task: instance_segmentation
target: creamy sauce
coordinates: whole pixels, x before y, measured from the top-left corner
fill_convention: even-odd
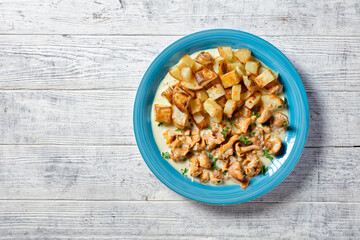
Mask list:
[[[162,134],[165,130],[171,130],[175,131],[177,128],[173,125],[167,125],[165,124],[159,127],[157,122],[155,121],[155,117],[154,104],[158,104],[162,106],[171,106],[171,104],[160,94],[164,91],[169,87],[179,82],[168,73],[161,82],[158,88],[152,105],[151,116],[151,121],[153,134],[156,142],[161,153],[162,152],[171,152],[171,149],[166,145],[165,140]],[[173,166],[177,171],[181,172],[181,170],[186,168],[190,169],[190,161],[188,160],[181,162],[175,162],[171,159],[166,159],[172,167]],[[194,59],[200,52],[205,51],[210,53],[213,58],[219,56],[218,50],[215,48],[213,49],[204,50],[193,53],[190,57]],[[263,156],[259,156],[260,159],[264,166],[268,166],[272,163],[269,159]],[[238,183],[233,182],[230,178],[224,179],[220,185],[232,185]],[[288,110],[283,108],[271,110],[273,113],[280,112],[288,116]],[[282,142],[285,137],[286,132],[279,134],[273,134],[280,138]],[[190,176],[189,171],[185,175],[193,180],[198,181],[198,179]],[[253,58],[256,61],[260,62],[263,68],[268,68],[264,63],[257,59]],[[286,98],[282,92],[276,95],[283,99]],[[272,70],[275,77],[278,77],[278,73]],[[221,167],[221,160],[217,161],[217,165]],[[201,184],[211,185],[215,185],[210,182],[204,183]],[[202,129],[201,133],[204,131]]]

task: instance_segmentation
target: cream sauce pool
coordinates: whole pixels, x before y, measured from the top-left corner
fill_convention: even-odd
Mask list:
[[[158,104],[162,106],[171,106],[171,104],[160,94],[164,91],[170,86],[172,86],[179,82],[168,73],[161,82],[157,90],[152,106],[151,115],[151,119],[152,129],[155,141],[161,153],[162,152],[171,152],[171,149],[165,144],[165,139],[162,134],[166,130],[171,130],[175,131],[177,128],[172,125],[163,125],[159,127],[157,122],[155,121],[155,117],[154,104]],[[173,166],[177,171],[181,172],[181,169],[189,168],[189,160],[182,162],[175,162],[171,159],[166,159],[172,167]],[[194,53],[190,56],[194,59],[200,52],[205,51],[210,53],[213,58],[219,56],[218,50],[216,49],[211,49],[199,51]],[[263,165],[267,166],[271,163],[269,159],[263,156],[259,156],[260,160],[262,161]],[[282,108],[280,109],[275,109],[272,113],[280,112],[288,116],[288,112],[287,109]],[[237,184],[229,178],[225,180],[220,185],[228,185]],[[281,133],[283,134],[276,135],[283,141],[285,137],[285,133]],[[198,178],[190,177],[189,170],[186,175],[194,181]],[[263,67],[267,68],[265,64],[260,61],[261,60],[256,59],[256,61],[260,62]],[[279,92],[278,96],[284,99],[284,94]],[[216,185],[209,182],[201,184]],[[274,75],[277,77],[279,74],[273,71]]]

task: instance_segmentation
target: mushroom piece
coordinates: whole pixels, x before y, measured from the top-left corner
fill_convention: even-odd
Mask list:
[[[269,120],[272,116],[272,114],[270,110],[265,108],[261,113],[260,117],[258,118],[256,122],[260,124],[264,123]]]
[[[221,170],[213,170],[213,171],[210,177],[211,182],[217,184],[215,183],[219,183],[223,180],[223,176]]]
[[[275,113],[273,118],[271,122],[270,123],[270,127],[272,131],[275,131],[281,129],[285,129],[286,131],[287,126],[289,123],[288,117],[285,114],[278,112],[276,113]]]
[[[244,170],[246,175],[248,176],[253,177],[259,174],[262,169],[262,164],[259,158],[256,154],[247,154],[247,158],[244,160],[243,165]]]
[[[208,169],[209,168],[211,168],[212,164],[210,160],[209,159],[209,158],[204,151],[202,151],[199,159],[200,167]]]
[[[196,177],[200,175],[201,173],[202,175],[202,169],[201,171],[199,161],[198,159],[193,157],[193,158],[190,159],[190,175],[194,177]]]
[[[232,163],[229,169],[229,174],[234,178],[238,180],[242,180],[245,176],[244,177],[243,171],[239,162],[237,161],[236,161]]]
[[[202,182],[206,182],[210,180],[210,176],[209,172],[205,169],[204,168],[199,178],[200,181]]]
[[[219,155],[218,155],[220,159],[225,159],[233,155],[234,150],[233,147],[234,143],[238,141],[239,139],[239,135],[233,135],[226,144],[224,144],[220,146]]]
[[[281,149],[282,143],[280,139],[278,137],[274,136],[275,137],[268,139],[270,140],[265,141],[264,145],[269,149],[269,154],[275,154]]]

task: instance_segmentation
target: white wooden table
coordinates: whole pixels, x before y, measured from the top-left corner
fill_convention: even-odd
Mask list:
[[[104,238],[127,239],[360,239],[360,66],[360,0],[337,1],[292,0],[233,1],[188,0],[174,1],[148,0],[139,1],[123,0],[63,0],[41,1],[0,0],[0,239]],[[141,77],[153,59],[167,46],[184,35],[197,31],[212,28],[232,28],[250,32],[267,40],[280,49],[292,62],[300,74],[307,92],[310,108],[310,128],[306,147],[301,158],[292,173],[275,189],[262,197],[246,203],[229,206],[211,206],[190,201],[169,190],[150,172],[139,153],[133,134],[132,119],[133,102]]]

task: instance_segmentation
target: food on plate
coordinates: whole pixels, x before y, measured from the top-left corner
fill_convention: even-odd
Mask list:
[[[154,136],[163,157],[185,177],[198,181],[204,184],[223,185],[238,183],[245,191],[253,178],[261,174],[266,174],[268,167],[273,161],[275,156],[281,152],[282,144],[289,123],[286,100],[282,90],[284,86],[279,82],[277,74],[251,55],[251,49],[239,49],[235,50],[230,47],[220,46],[216,49],[210,49],[183,56],[176,65],[170,68],[168,73],[161,83],[157,91],[152,108],[152,124]]]

